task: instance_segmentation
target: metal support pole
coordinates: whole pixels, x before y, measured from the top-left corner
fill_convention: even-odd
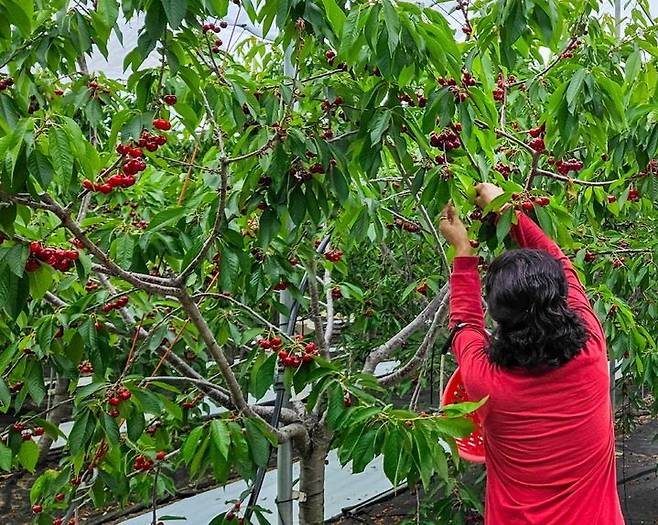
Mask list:
[[[293,478],[292,443],[288,441],[277,446],[277,499],[278,525],[293,525],[293,502],[292,493]],[[295,70],[292,60],[293,46],[289,45],[285,52],[283,68],[284,76],[294,79],[295,75]],[[277,396],[283,395],[281,406],[286,407],[289,402],[289,393],[285,389],[283,382],[283,367],[278,368],[276,382]],[[294,323],[290,331],[289,317],[281,315],[279,319],[279,327],[290,334],[294,333]],[[289,292],[283,291],[280,296],[280,302],[287,306],[290,312],[294,303],[292,296]],[[290,316],[293,322],[294,316]]]

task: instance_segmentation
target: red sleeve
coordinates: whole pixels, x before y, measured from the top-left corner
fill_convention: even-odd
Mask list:
[[[543,232],[539,226],[523,213],[517,211],[518,223],[511,228],[511,235],[520,247],[544,250],[559,260],[563,265],[568,285],[568,294],[567,301],[569,306],[580,314],[590,330],[603,336],[603,331],[601,325],[592,308],[583,286],[570,260],[561,250],[558,245]]]
[[[485,351],[487,340],[487,336],[485,330],[480,277],[477,269],[479,258],[474,256],[455,257],[453,264],[453,269],[450,279],[450,330],[459,322],[466,323],[466,327],[460,329],[453,340],[452,349],[462,372],[462,376],[470,398],[474,400],[479,400],[492,392],[492,376],[493,366],[489,361]]]

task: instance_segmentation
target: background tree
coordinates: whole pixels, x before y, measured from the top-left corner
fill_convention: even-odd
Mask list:
[[[292,440],[301,462],[300,522],[311,525],[323,522],[324,460],[331,447],[358,472],[380,453],[390,481],[429,484],[434,477],[450,480],[448,457],[437,443],[470,430],[462,415],[474,406],[452,407],[436,415],[416,411],[419,390],[427,381],[430,354],[445,325],[449,258],[434,228],[434,217],[451,198],[470,219],[473,241],[485,263],[504,249],[513,214],[504,214],[496,227],[472,203],[475,181],[496,181],[506,192],[494,205],[511,202],[529,214],[574,257],[609,336],[610,354],[622,372],[655,391],[658,366],[655,338],[644,328],[656,325],[656,170],[656,36],[646,3],[639,1],[620,41],[610,18],[597,14],[597,2],[461,2],[449,16],[461,19],[465,37],[458,40],[440,11],[405,2],[233,2],[266,32],[276,25],[277,39],[242,38],[224,0],[5,1],[0,7],[0,61],[6,72],[0,82],[0,216],[1,410],[8,415],[0,444],[0,468],[35,470],[40,450],[44,455],[68,413],[75,421],[58,469],[44,471],[31,491],[36,520],[45,524],[67,522],[76,506],[152,499],[175,488],[170,471],[184,466],[193,477],[211,473],[220,484],[234,471],[248,480],[268,461],[270,444]],[[88,73],[85,57],[95,49],[107,55],[110,34],[119,31],[119,17],[140,21],[138,45],[124,60],[129,77],[125,83]],[[271,425],[272,408],[256,404],[271,387],[276,366],[285,368],[285,388],[303,396],[281,412],[281,425]],[[278,329],[276,316],[290,314],[278,291],[290,291],[314,326],[310,335],[290,337]],[[415,386],[409,411],[392,406],[390,386]],[[400,367],[380,378],[372,375],[378,363],[398,358]],[[242,508],[218,509],[217,523],[238,519]],[[288,52],[295,72],[287,77],[282,64]],[[331,243],[322,250],[315,244],[327,235]],[[332,337],[336,318],[342,320],[340,334]],[[308,275],[308,294],[301,291],[302,276]],[[158,67],[142,66],[154,54]]]

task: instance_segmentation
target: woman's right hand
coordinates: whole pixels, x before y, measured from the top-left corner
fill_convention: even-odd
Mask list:
[[[492,200],[505,192],[501,188],[491,183],[480,183],[475,187],[477,195],[475,201],[476,205],[483,210]]]

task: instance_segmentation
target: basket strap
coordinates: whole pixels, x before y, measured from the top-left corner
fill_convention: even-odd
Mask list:
[[[469,324],[458,321],[449,333],[448,337],[440,351],[440,355],[446,354],[450,349],[455,337],[460,330]],[[430,387],[430,397],[429,404],[431,408],[434,404],[434,366],[435,346],[433,346],[431,352],[430,375],[429,379]]]

